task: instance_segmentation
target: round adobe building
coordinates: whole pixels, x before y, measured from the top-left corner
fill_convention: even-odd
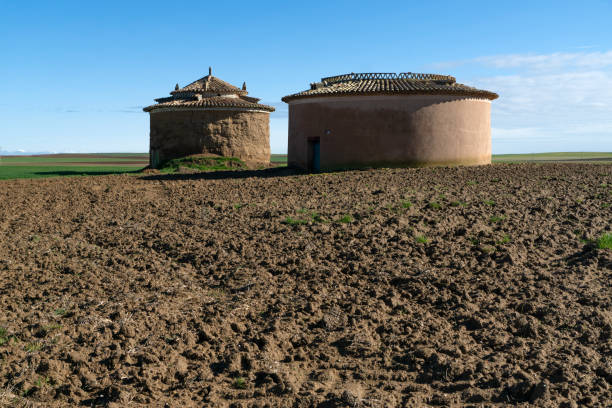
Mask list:
[[[309,90],[286,96],[281,99],[289,105],[288,166],[314,171],[348,168],[453,165],[475,165],[490,164],[491,157],[490,101],[499,97],[495,93],[470,87],[456,82],[454,77],[441,75],[408,73],[352,73],[326,78],[312,84]]]
[[[246,83],[241,89],[213,76],[210,67],[208,75],[182,88],[177,84],[174,91],[170,92],[171,96],[155,99],[157,103],[142,109],[150,114],[150,166],[157,169],[169,160],[194,155],[213,155],[238,158],[250,165],[266,165],[270,164],[269,114],[274,108],[260,103],[258,98],[247,96]]]

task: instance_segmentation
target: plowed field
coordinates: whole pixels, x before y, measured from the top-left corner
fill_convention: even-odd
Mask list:
[[[463,168],[405,169],[295,175],[286,170],[202,174],[95,177],[0,181],[0,406],[219,407],[338,407],[479,406],[603,407],[612,405],[612,250],[598,249],[597,239],[612,232],[612,165],[519,164]]]

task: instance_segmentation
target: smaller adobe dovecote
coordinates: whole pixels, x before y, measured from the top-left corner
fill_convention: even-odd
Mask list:
[[[156,104],[146,107],[142,110],[150,113],[150,161],[152,167],[157,167],[169,160],[196,154],[208,154],[239,158],[250,164],[268,164],[270,159],[269,136],[269,113],[274,111],[273,107],[259,103],[259,98],[249,97],[246,88],[246,81],[241,89],[213,76],[209,67],[209,74],[181,88],[177,84],[169,97],[155,98]]]

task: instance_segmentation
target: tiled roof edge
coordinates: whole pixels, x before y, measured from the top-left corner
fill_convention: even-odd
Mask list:
[[[209,100],[204,99],[200,101],[188,101],[181,103],[172,104],[168,103],[161,103],[148,106],[142,109],[146,112],[151,112],[158,109],[171,110],[188,110],[192,109],[197,110],[203,110],[207,109],[216,110],[223,110],[224,108],[233,109],[260,111],[274,112],[275,108],[271,106],[257,103],[253,103],[242,100],[242,103],[234,103],[228,97],[226,101],[214,103],[207,103]]]
[[[383,95],[448,95],[481,98],[492,100],[496,99],[500,96],[493,92],[482,90],[475,90],[455,89],[441,89],[439,90],[409,90],[387,91],[335,91],[327,93],[314,93],[310,94],[305,91],[285,96],[281,100],[286,103],[292,100],[299,99],[321,97],[356,96]]]

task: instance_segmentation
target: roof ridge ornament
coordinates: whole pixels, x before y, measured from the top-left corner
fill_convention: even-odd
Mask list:
[[[451,83],[455,83],[456,79],[449,75],[428,74],[407,72],[403,73],[353,73],[321,78],[322,83],[330,84],[342,82],[385,79],[400,80],[431,81]]]
[[[200,78],[182,87],[177,83],[169,96],[155,99],[157,104],[145,108],[145,111],[155,111],[159,109],[219,109],[224,108],[252,110],[256,110],[270,112],[274,111],[274,107],[258,103],[261,99],[248,96],[246,81],[243,82],[242,89],[219,78],[212,76],[212,67],[209,67],[209,75],[200,77]]]

